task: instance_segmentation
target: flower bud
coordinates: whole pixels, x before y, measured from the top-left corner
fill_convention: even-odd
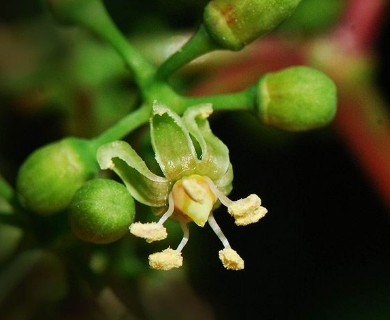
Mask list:
[[[211,37],[223,48],[234,50],[239,50],[257,38],[269,32],[274,29],[293,12],[301,0],[211,0],[205,8],[204,15],[204,24]]]
[[[269,73],[261,78],[257,86],[257,104],[259,116],[265,123],[285,130],[294,131],[303,131],[321,127],[329,123],[335,116],[337,102],[336,87],[332,80],[323,73],[312,68],[301,66],[295,66],[277,72]]]
[[[128,231],[129,226],[133,222],[135,211],[134,201],[125,186],[115,181],[107,179],[93,179],[84,184],[75,194],[69,206],[69,219],[71,227],[73,233],[82,240],[98,244],[105,244],[113,242],[124,236]]]
[[[66,208],[77,189],[83,185],[85,181],[89,179],[94,175],[98,168],[95,158],[95,151],[87,140],[72,138],[68,138],[49,144],[38,149],[29,156],[22,165],[18,173],[17,182],[17,189],[21,203],[27,208],[39,214],[48,215],[58,212]]]

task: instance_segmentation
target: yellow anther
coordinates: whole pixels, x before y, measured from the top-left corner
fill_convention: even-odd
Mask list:
[[[236,251],[230,248],[226,248],[224,249],[219,251],[219,258],[226,269],[235,270],[240,270],[244,269],[244,260],[240,257]]]
[[[267,212],[267,209],[261,206],[261,200],[256,194],[252,194],[246,198],[235,201],[231,204],[230,204],[228,208],[228,212],[235,218],[236,225],[240,226],[244,226],[249,224],[258,222],[262,218],[264,217]]]
[[[184,177],[182,180],[182,185],[184,189],[187,194],[192,200],[196,202],[203,203],[208,196],[209,192],[208,193],[209,189],[208,185],[205,185],[204,179],[202,180],[200,179],[196,176],[192,176],[188,177]]]
[[[170,248],[168,248],[160,252],[159,252],[149,255],[149,264],[151,268],[159,270],[168,270],[181,267],[183,263],[183,259],[181,254],[182,253],[178,251]]]
[[[138,237],[145,239],[148,243],[165,239],[167,236],[167,232],[164,226],[160,224],[156,223],[143,223],[138,222],[131,224],[129,229],[132,234]]]

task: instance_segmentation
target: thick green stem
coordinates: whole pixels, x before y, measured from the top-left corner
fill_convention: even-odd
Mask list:
[[[190,106],[205,103],[213,103],[213,109],[217,111],[224,111],[243,110],[250,111],[255,109],[256,91],[254,86],[237,93],[200,97],[183,97],[176,95],[173,98],[176,103],[170,103],[164,99],[160,100],[158,96],[154,97],[157,101],[161,101],[168,104],[171,109],[179,114],[183,114],[186,109]],[[148,121],[151,113],[152,103],[145,103],[138,109],[132,112],[95,138],[90,142],[96,149],[102,144],[116,140],[121,139]]]
[[[130,69],[133,73],[136,81],[141,88],[147,83],[154,71],[151,65],[147,63],[132,46],[128,43],[126,38],[113,26],[112,30],[105,29],[101,30],[100,35],[108,41],[122,57],[126,64]]]
[[[197,32],[193,35],[189,41],[178,51],[168,58],[158,69],[155,77],[159,80],[165,80],[177,70],[194,59],[219,48],[217,44],[210,37],[206,31],[203,25],[201,25]]]
[[[127,66],[131,69],[138,84],[142,88],[149,81],[154,73],[154,68],[128,41],[128,40],[119,30],[108,14],[101,0],[97,1],[93,1],[93,5],[85,7],[85,10],[74,17],[77,23],[87,28],[95,33],[113,46],[113,47],[123,58]]]
[[[145,104],[138,109],[130,113],[108,129],[92,140],[91,139],[91,143],[97,148],[101,145],[115,140],[121,139],[130,133],[134,130],[147,122],[150,116],[151,110],[151,105]]]

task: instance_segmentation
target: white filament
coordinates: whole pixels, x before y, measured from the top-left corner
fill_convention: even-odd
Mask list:
[[[231,247],[226,237],[223,233],[221,229],[217,223],[212,213],[211,212],[208,218],[208,222],[210,226],[214,232],[221,241],[224,247],[227,248],[231,248]]]
[[[187,225],[188,224],[184,222],[180,222],[181,227],[183,232],[183,237],[176,250],[180,252],[181,252],[184,247],[187,243],[189,239],[189,230]]]
[[[220,201],[224,206],[228,207],[234,202],[231,200],[218,189],[210,178],[206,177],[204,177],[208,184],[210,188],[215,195]]]
[[[168,199],[168,208],[166,212],[164,213],[158,222],[158,224],[162,225],[173,213],[174,211],[174,203],[172,194],[170,192]]]

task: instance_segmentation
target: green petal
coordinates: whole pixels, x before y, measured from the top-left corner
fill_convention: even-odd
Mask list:
[[[167,203],[168,194],[170,189],[170,184],[168,180],[162,177],[156,175],[150,171],[142,159],[129,144],[123,141],[115,141],[101,146],[98,150],[97,155],[97,159],[101,168],[104,169],[111,169],[120,177],[133,197],[138,201],[149,206],[158,207],[165,206]]]
[[[181,118],[175,113],[165,106],[157,103],[153,104],[153,115],[151,119],[151,135],[152,145],[156,155],[156,159],[161,168],[162,171],[167,178],[172,181],[176,180],[185,175],[193,173],[197,164],[196,152],[194,146],[187,130],[184,125]]]
[[[229,156],[229,150],[223,142],[212,133],[207,119],[213,110],[211,104],[204,104],[202,105],[194,106],[187,109],[183,116],[183,119],[186,126],[191,135],[199,144],[201,151],[201,155],[196,172],[198,174],[207,176],[214,181],[221,179],[225,175],[229,168],[230,163]]]
[[[233,169],[231,164],[230,164],[227,171],[226,172],[221,178],[215,181],[214,180],[215,185],[218,189],[220,191],[226,195],[227,195],[232,191],[233,187],[232,188],[233,174]]]

